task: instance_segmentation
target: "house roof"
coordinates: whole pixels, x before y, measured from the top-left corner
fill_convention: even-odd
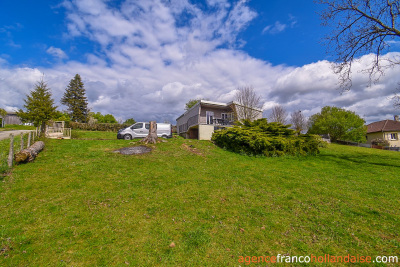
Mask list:
[[[388,132],[395,131],[400,132],[400,123],[399,121],[391,120],[382,120],[384,121],[380,121],[372,123],[367,125],[367,133],[382,132]]]

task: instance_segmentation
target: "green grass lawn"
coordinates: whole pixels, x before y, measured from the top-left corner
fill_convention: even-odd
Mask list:
[[[0,127],[0,131],[4,131],[17,130],[34,130],[37,128],[33,126],[18,125],[14,125],[10,124],[12,125],[5,125],[5,127],[3,128]]]
[[[269,158],[241,156],[216,147],[210,142],[174,138],[156,145],[151,153],[137,156],[114,154],[113,149],[136,145],[137,141],[116,140],[116,133],[77,132],[73,140],[47,140],[45,149],[33,163],[16,166],[10,176],[3,177],[0,186],[0,266],[108,266],[126,266],[246,266],[238,261],[240,256],[312,255],[363,255],[367,256],[390,255],[400,256],[400,153],[396,152],[336,145],[323,148],[319,156]],[[249,266],[261,266],[270,265],[253,263]],[[174,241],[175,247],[168,247]]]

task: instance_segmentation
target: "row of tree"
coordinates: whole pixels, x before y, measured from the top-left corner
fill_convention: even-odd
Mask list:
[[[16,114],[25,122],[32,122],[36,127],[41,126],[41,132],[44,133],[46,123],[51,120],[58,120],[89,123],[118,123],[114,116],[110,114],[103,115],[99,112],[95,113],[90,111],[88,107],[88,101],[86,95],[86,91],[80,75],[77,73],[68,85],[61,100],[61,104],[67,106],[67,110],[63,112],[57,110],[57,107],[54,102],[51,91],[47,84],[43,79],[37,82],[34,89],[26,97],[24,106],[25,110],[21,109]],[[130,118],[124,123],[135,123],[134,119]]]

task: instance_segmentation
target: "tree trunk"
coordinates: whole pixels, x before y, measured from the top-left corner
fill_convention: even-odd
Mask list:
[[[44,143],[43,141],[40,141],[36,142],[31,146],[21,151],[15,155],[15,160],[17,163],[26,162],[30,162],[34,160],[37,155],[44,147]]]
[[[153,144],[157,143],[158,138],[157,135],[157,126],[156,121],[150,121],[150,126],[149,133],[147,137],[141,140],[141,142],[145,142],[143,143],[148,144],[150,143]]]
[[[46,136],[46,123],[44,122],[42,122],[41,125],[40,137],[42,137]]]

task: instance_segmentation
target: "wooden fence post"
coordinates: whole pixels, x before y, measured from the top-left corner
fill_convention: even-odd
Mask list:
[[[13,166],[14,150],[14,138],[13,134],[10,134],[10,145],[8,159],[8,167],[12,168],[11,167]]]
[[[32,133],[31,130],[28,134],[27,148],[29,148],[31,143],[31,139]]]
[[[21,133],[21,139],[20,146],[20,150],[21,152],[24,148],[24,135],[25,134]]]

